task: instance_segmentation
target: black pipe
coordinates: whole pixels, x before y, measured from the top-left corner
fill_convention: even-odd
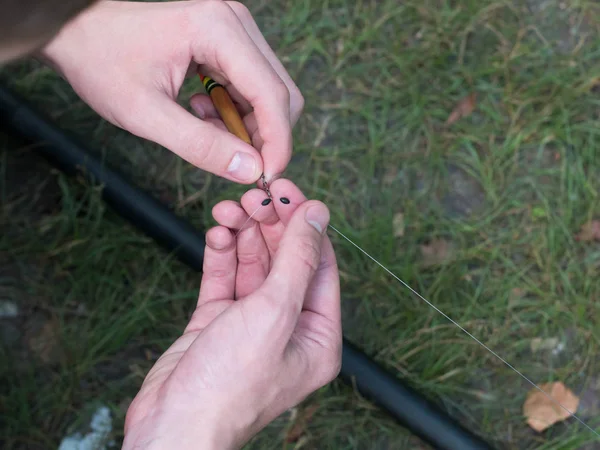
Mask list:
[[[148,194],[128,184],[123,177],[105,166],[72,137],[68,136],[35,111],[19,97],[0,86],[0,124],[8,127],[26,140],[35,144],[35,148],[65,172],[71,174],[80,173],[103,185],[104,198],[113,208],[136,226],[157,240],[195,270],[201,270],[205,243],[203,235]],[[489,445],[461,426],[435,405],[386,371],[345,339],[340,377],[354,386],[365,396],[385,409],[407,428],[435,447],[444,450],[476,450],[492,449]]]
[[[23,138],[35,144],[35,149],[66,173],[72,175],[81,174],[93,182],[103,186],[102,193],[104,199],[121,215],[154,239],[167,249],[174,252],[183,262],[199,272],[202,268],[205,243],[203,234],[199,232],[186,221],[175,216],[172,211],[147,193],[131,185],[118,173],[105,166],[103,162],[89,153],[79,142],[42,117],[15,94],[0,86],[0,125],[9,127]]]
[[[463,428],[438,407],[388,372],[368,357],[353,344],[344,339],[342,362],[341,378],[348,383],[356,386],[361,395],[373,401],[388,412],[415,434],[435,447],[441,449],[491,449],[489,445]]]

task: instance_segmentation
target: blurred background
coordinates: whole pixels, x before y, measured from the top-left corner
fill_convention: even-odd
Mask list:
[[[562,382],[579,398],[578,415],[592,426],[600,426],[600,281],[600,7],[595,0],[517,0],[252,0],[245,3],[306,98],[306,109],[295,131],[294,157],[286,174],[310,197],[326,201],[332,212],[331,222],[426,297],[538,383]],[[6,449],[52,449],[75,432],[84,430],[99,405],[109,409],[113,443],[120,444],[124,416],[147,371],[166,347],[182,332],[196,301],[200,277],[114,213],[100,198],[100,187],[61,174],[20,141],[0,131],[0,375],[1,441]],[[600,449],[590,432],[570,419],[538,434],[527,425],[522,408],[531,386],[336,235],[332,235],[341,269],[345,335],[393,372],[442,405],[454,417],[501,449]],[[201,172],[157,145],[134,137],[100,120],[52,70],[32,60],[2,68],[0,79],[90,146],[91,150],[202,230],[214,225],[209,211],[221,199],[237,199],[246,189]],[[247,446],[251,449],[424,449],[429,448],[349,387],[336,380],[275,421]],[[203,88],[197,79],[189,79],[181,93],[182,104]]]

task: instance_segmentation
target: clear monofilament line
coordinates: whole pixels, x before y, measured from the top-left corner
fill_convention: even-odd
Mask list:
[[[383,269],[390,275],[445,318],[502,362],[544,395],[551,401],[562,409],[593,433],[600,438],[600,434],[571,411],[559,402],[516,368],[481,341],[428,300],[388,269],[381,263],[355,243],[343,233],[331,225],[328,226]]]
[[[248,218],[243,224],[238,231],[235,236],[237,239],[237,237],[244,228],[244,227],[253,217],[263,206],[264,205],[260,205]]]

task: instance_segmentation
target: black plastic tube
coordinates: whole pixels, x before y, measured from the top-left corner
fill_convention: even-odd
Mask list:
[[[118,213],[170,250],[194,270],[201,270],[205,245],[204,236],[190,225],[148,194],[131,185],[120,175],[104,165],[72,137],[66,134],[37,112],[22,99],[0,85],[0,124],[34,145],[38,151],[68,174],[80,173],[103,185],[104,198]],[[385,409],[403,425],[436,448],[447,450],[479,450],[492,449],[489,445],[464,428],[431,402],[385,370],[344,338],[341,378],[357,388],[360,393]]]
[[[121,215],[154,239],[164,247],[173,252],[186,264],[199,272],[202,268],[205,243],[203,234],[199,232],[186,221],[175,216],[173,212],[149,194],[133,186],[115,171],[107,167],[97,158],[92,155],[73,137],[68,135],[36,112],[19,97],[8,90],[0,86],[0,124],[11,129],[25,139],[35,144],[35,149],[64,172],[71,175],[80,174],[103,186],[102,193],[105,200]]]
[[[344,339],[342,362],[341,378],[350,384],[355,385],[361,395],[373,401],[388,412],[415,434],[435,447],[441,449],[492,449],[487,443],[472,434],[455,422],[444,412],[431,402],[388,372],[368,357],[353,344]]]

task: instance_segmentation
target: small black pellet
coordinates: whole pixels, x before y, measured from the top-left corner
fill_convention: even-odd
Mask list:
[[[262,206],[266,206],[270,204],[271,203],[271,199],[269,198],[266,199],[261,202]]]
[[[290,202],[290,200],[289,199],[285,197],[281,197],[280,200],[283,204],[289,204]]]

